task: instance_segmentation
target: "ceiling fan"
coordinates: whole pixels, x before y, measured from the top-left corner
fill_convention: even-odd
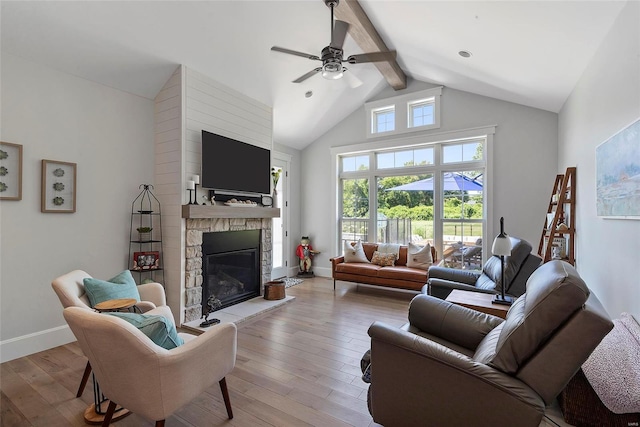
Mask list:
[[[343,60],[343,46],[349,26],[347,22],[336,20],[334,25],[334,9],[338,4],[340,0],[324,0],[325,4],[331,9],[331,41],[329,45],[322,49],[321,56],[305,53],[275,46],[270,49],[279,52],[302,57],[313,60],[322,61],[322,66],[314,69],[293,81],[293,83],[300,83],[318,73],[321,72],[324,78],[332,80],[342,78],[344,72],[348,69],[342,65],[344,63],[355,64],[393,60],[396,56],[396,51],[375,52],[352,55]]]

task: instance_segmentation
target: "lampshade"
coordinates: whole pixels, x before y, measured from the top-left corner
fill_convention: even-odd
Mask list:
[[[499,234],[494,240],[492,247],[492,254],[499,256],[507,256],[511,255],[511,241],[509,237],[505,234]]]
[[[492,254],[499,256],[509,256],[511,253],[511,242],[509,237],[504,231],[504,219],[502,216],[500,219],[500,234],[495,237],[492,248]]]
[[[333,62],[328,62],[323,66],[322,73],[322,77],[326,79],[332,80],[339,79],[343,77],[343,68],[341,63]]]

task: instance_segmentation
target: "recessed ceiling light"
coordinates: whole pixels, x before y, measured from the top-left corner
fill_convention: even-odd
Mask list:
[[[313,94],[313,92],[312,91],[308,91],[305,93],[305,97],[308,98],[310,98]]]
[[[472,53],[468,51],[462,50],[457,53],[462,57],[467,58],[468,58],[472,56]]]

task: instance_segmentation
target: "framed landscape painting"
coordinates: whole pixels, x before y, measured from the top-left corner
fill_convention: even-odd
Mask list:
[[[597,215],[605,218],[640,219],[640,118],[596,147],[596,193]]]

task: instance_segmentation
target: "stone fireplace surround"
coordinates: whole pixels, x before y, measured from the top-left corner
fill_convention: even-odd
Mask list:
[[[271,232],[272,218],[279,216],[279,208],[242,208],[222,206],[210,206],[184,205],[182,214],[186,221],[185,268],[185,322],[200,319],[202,314],[202,298],[203,268],[202,251],[203,233],[261,229],[260,256],[261,276],[261,285],[260,294],[263,295],[265,283],[269,282],[272,265],[272,236]]]

